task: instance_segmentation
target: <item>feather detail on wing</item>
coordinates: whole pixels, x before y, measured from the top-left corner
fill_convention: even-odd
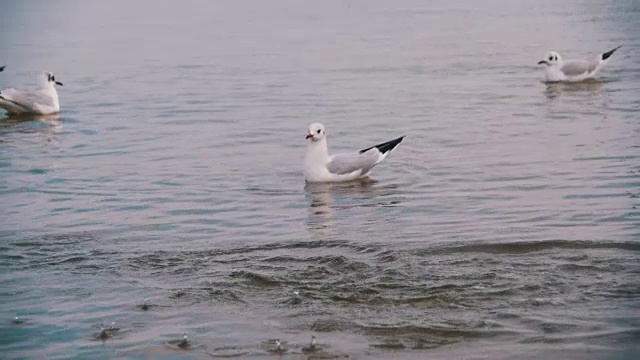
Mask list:
[[[11,88],[0,90],[0,98],[13,103],[17,105],[28,109],[33,108],[36,104],[44,106],[54,106],[54,99],[49,95],[45,93],[40,92],[36,92],[32,93],[18,90]]]
[[[596,70],[599,63],[599,59],[594,59],[596,60],[588,61],[572,60],[568,61],[562,66],[561,71],[567,76],[577,76],[590,73]]]
[[[357,153],[353,154],[338,154],[334,155],[326,166],[328,171],[333,174],[339,175],[348,174],[360,170],[363,175],[372,169],[378,162],[380,153],[377,151],[371,151],[361,154]]]
[[[403,140],[404,136],[361,150],[357,153],[353,154],[335,154],[327,165],[327,168],[330,173],[339,175],[352,173],[359,170],[364,174],[368,173],[372,168],[385,159],[388,154]]]

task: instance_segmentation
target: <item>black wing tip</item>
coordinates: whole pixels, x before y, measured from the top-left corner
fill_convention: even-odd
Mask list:
[[[614,54],[616,50],[618,50],[621,46],[621,45],[609,51],[602,54],[602,59],[603,61],[606,60]]]
[[[362,150],[359,153],[361,154],[373,148],[377,148],[382,154],[384,154],[392,150],[403,140],[406,135],[402,136],[384,143],[379,144]]]
[[[6,66],[7,65],[3,66],[0,66],[0,72],[4,71],[4,70]]]

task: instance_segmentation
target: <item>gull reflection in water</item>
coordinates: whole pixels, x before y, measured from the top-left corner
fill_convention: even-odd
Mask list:
[[[574,83],[562,82],[546,82],[545,96],[550,100],[553,100],[562,95],[568,94],[579,95],[584,94],[591,95],[601,93],[606,82],[608,81],[596,79],[592,79]]]
[[[48,125],[51,129],[58,130],[62,130],[61,113],[55,113],[57,114],[43,115],[24,114],[18,115],[11,115],[3,119],[0,119],[0,126],[4,129],[13,127],[17,127],[20,125],[24,125],[30,122],[37,122]]]
[[[45,141],[52,142],[58,139],[53,135],[55,135],[63,131],[63,125],[60,114],[59,114],[41,115],[14,115],[0,120],[0,135],[15,134],[35,134],[44,137]]]
[[[398,184],[380,185],[376,180],[366,179],[362,179],[349,182],[339,183],[306,183],[305,188],[305,192],[306,198],[309,203],[309,210],[307,223],[309,231],[320,234],[327,234],[338,219],[344,218],[344,214],[340,214],[340,212],[358,208],[388,206],[396,205],[400,203],[400,197],[394,195],[398,194]]]

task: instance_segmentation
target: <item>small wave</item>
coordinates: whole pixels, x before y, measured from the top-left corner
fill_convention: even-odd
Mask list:
[[[448,246],[431,249],[425,249],[420,252],[427,254],[440,254],[463,253],[467,252],[476,253],[507,254],[524,254],[534,252],[538,252],[555,249],[616,249],[630,251],[640,251],[640,242],[615,242],[593,241],[546,240],[548,241],[530,241],[503,243],[478,243],[466,245],[452,246]]]
[[[285,283],[280,279],[276,278],[275,276],[271,276],[254,272],[242,270],[233,272],[230,276],[233,278],[240,278],[246,281],[250,285],[260,287],[277,287]]]

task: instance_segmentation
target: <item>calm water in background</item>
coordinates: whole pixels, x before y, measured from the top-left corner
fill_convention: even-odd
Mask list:
[[[638,356],[640,337],[640,5],[637,1],[342,1],[304,2],[279,0],[211,2],[9,2],[0,11],[0,63],[9,65],[0,76],[0,86],[32,85],[35,71],[50,70],[66,85],[59,90],[63,110],[59,119],[19,122],[9,119],[0,121],[0,349],[2,357],[99,358],[208,358],[226,355],[253,358],[299,358],[312,333],[319,341],[316,356],[362,358],[509,358]],[[305,187],[302,170],[307,125],[316,120],[327,125],[331,150],[357,150],[406,133],[407,138],[373,174],[374,183]],[[552,48],[568,58],[588,56],[623,44],[596,82],[569,86],[545,86],[537,62]],[[120,330],[105,342],[95,339],[102,325],[115,321]],[[169,343],[187,333],[194,346],[186,352]],[[286,354],[273,353],[275,338],[285,341]],[[146,297],[152,306],[147,312],[137,308]]]

